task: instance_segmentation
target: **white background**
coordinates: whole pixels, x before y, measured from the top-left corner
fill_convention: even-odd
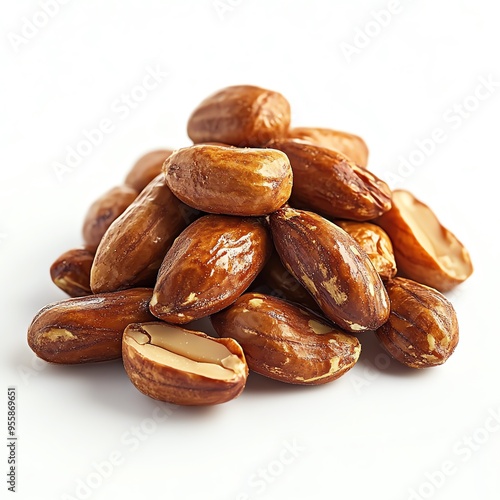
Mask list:
[[[18,392],[18,499],[114,498],[241,499],[365,498],[386,500],[480,498],[484,500],[500,498],[500,424],[494,424],[491,415],[500,413],[498,303],[498,160],[500,97],[498,3],[491,0],[390,1],[308,1],[222,0],[217,6],[211,1],[67,1],[41,28],[25,28],[29,20],[44,21],[39,1],[4,2],[1,20],[0,210],[1,334],[2,414],[6,416],[6,386],[15,385]],[[27,327],[36,311],[45,304],[65,297],[50,281],[47,268],[60,253],[81,243],[81,221],[90,202],[120,181],[137,157],[153,148],[187,146],[186,124],[189,114],[202,98],[228,84],[254,84],[280,91],[291,101],[294,125],[327,126],[359,133],[371,147],[370,168],[382,178],[400,176],[391,185],[405,187],[433,207],[438,216],[468,247],[475,263],[474,277],[450,294],[459,316],[462,337],[454,355],[444,366],[419,372],[386,361],[369,335],[364,336],[361,360],[351,372],[332,384],[315,388],[292,387],[251,375],[245,394],[224,406],[176,409],[145,398],[130,384],[119,362],[82,366],[50,366],[35,359],[25,341]],[[76,167],[58,178],[53,167],[106,117],[114,128]],[[119,102],[144,79],[149,67],[169,74],[132,109]],[[394,12],[384,26],[373,16],[390,5]],[[428,143],[436,127],[442,129],[446,139],[436,146]],[[473,97],[483,79],[495,82],[489,92],[479,89],[482,101]],[[400,160],[413,154],[418,167],[402,169]],[[417,142],[427,140],[428,155],[416,154]],[[0,455],[1,471],[7,471],[7,447]],[[101,463],[116,458],[112,472]],[[467,116],[457,115],[465,100]],[[368,29],[371,35],[363,40],[360,31]],[[8,486],[1,480],[2,499]],[[347,44],[356,50],[346,57]]]

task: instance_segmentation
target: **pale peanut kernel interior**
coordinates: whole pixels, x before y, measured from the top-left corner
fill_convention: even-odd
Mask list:
[[[145,357],[154,362],[163,365],[185,372],[204,376],[212,379],[229,381],[243,375],[245,371],[245,364],[222,344],[212,339],[187,332],[177,327],[165,324],[166,325],[142,325],[142,331],[136,330],[128,331],[124,341],[131,345]]]
[[[411,229],[415,237],[426,252],[433,257],[441,268],[450,275],[458,279],[465,279],[470,274],[468,261],[465,257],[465,250],[458,240],[450,233],[444,230],[439,221],[431,209],[415,200],[412,195],[404,191],[395,191],[393,194],[393,201],[397,206],[403,218]]]
[[[72,340],[77,338],[73,333],[66,329],[56,328],[52,328],[45,331],[41,336],[42,337],[51,341],[59,340],[61,341]]]
[[[308,321],[308,325],[316,334],[320,335],[333,332],[333,328],[330,326],[312,319]]]

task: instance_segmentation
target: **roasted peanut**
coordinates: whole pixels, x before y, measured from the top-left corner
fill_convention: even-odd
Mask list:
[[[388,235],[378,226],[374,224],[366,222],[342,221],[335,221],[335,223],[350,235],[361,247],[367,254],[375,268],[383,280],[390,279],[396,275],[397,269],[391,241]]]
[[[293,186],[290,202],[294,207],[317,211],[328,216],[361,221],[373,219],[391,208],[391,192],[387,184],[365,169],[361,168],[343,154],[333,150],[315,145],[296,139],[285,139],[270,142],[269,146],[282,151],[288,156],[293,172]]]
[[[211,405],[226,402],[238,396],[244,388],[248,373],[248,369],[242,349],[233,339],[214,339],[200,332],[187,330],[178,326],[158,322],[154,323],[132,324],[126,328],[123,338],[123,360],[126,371],[131,381],[141,392],[155,399],[181,405]]]
[[[189,209],[174,196],[166,185],[161,173],[143,190],[139,196],[121,216],[113,222],[104,236],[97,250],[91,272],[91,287],[94,293],[106,292],[129,288],[154,280],[165,254],[176,237],[189,223]]]
[[[288,101],[279,93],[254,86],[246,85],[240,85],[225,88],[208,97],[197,107],[191,115],[188,122],[188,134],[194,143],[211,142],[219,142],[241,147],[249,146],[254,147],[261,147],[266,145],[270,140],[285,136],[288,130],[290,122],[290,107]]]
[[[152,289],[139,288],[122,291],[68,299],[50,304],[39,311],[33,320],[28,330],[28,344],[37,356],[47,361],[62,364],[72,364],[111,360],[121,357],[121,344],[123,331],[130,323],[150,321],[156,319],[150,314],[148,306],[152,293]]]
[[[162,172],[162,167],[165,160],[174,152],[171,150],[162,149],[149,152],[139,158],[128,173],[123,183],[139,192],[140,192],[156,177]]]
[[[387,232],[391,239],[394,249],[397,266],[402,275],[444,292],[463,282],[472,274],[473,268],[469,254],[464,246],[451,231],[442,226],[437,217],[429,207],[414,197],[410,192],[403,190],[396,190],[393,194],[393,209],[374,221]]]
[[[128,207],[137,198],[138,192],[134,189],[127,186],[118,186],[111,189],[101,196],[90,206],[85,217],[82,230],[84,243],[88,249],[95,252],[103,236],[109,227]]]
[[[386,284],[391,304],[391,313],[387,322],[378,329],[376,334],[382,346],[398,361],[412,368],[422,368],[440,365],[446,361],[456,348],[459,338],[458,322],[454,308],[448,300],[437,290],[404,278],[395,278]]]
[[[94,253],[88,249],[82,248],[77,248],[66,251],[54,261],[50,268],[50,272],[51,278],[55,285],[65,292],[71,297],[76,297],[88,295],[92,293],[90,286],[90,274],[91,268],[94,258]]]
[[[389,313],[389,304],[387,294],[380,277],[367,255],[351,236],[331,222],[313,213],[289,208],[283,208],[270,215],[270,224],[274,243],[284,265],[295,278],[308,290],[328,318],[347,331],[356,332],[376,329],[387,320]]]
[[[172,154],[164,164],[164,171],[167,184],[175,195],[187,205],[209,213],[246,216],[258,216],[270,213],[282,206],[289,198],[292,187],[292,170],[287,157],[282,152],[270,149],[260,149],[240,148],[209,145],[198,145],[178,150]]]
[[[153,314],[164,321],[182,324],[209,315],[226,307],[242,294],[262,269],[271,251],[271,241],[267,230],[258,220],[216,215],[205,215],[192,224],[180,234],[166,255],[159,272],[150,307]]]
[[[361,347],[357,338],[334,327],[321,317],[294,304],[277,298],[257,293],[248,293],[241,296],[231,307],[212,316],[211,321],[219,337],[232,337],[242,346],[250,369],[262,375],[287,383],[307,385],[315,385],[327,383],[338,378],[351,368],[358,359]]]
[[[304,140],[316,145],[338,151],[346,156],[361,167],[366,168],[368,160],[368,148],[364,140],[360,137],[350,133],[324,128],[302,127],[297,127],[289,130],[288,134],[288,138]]]

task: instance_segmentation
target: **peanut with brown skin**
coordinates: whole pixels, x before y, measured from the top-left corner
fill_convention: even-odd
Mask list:
[[[197,220],[181,233],[167,253],[160,269],[150,306],[151,312],[160,319],[172,323],[181,324],[210,315],[230,305],[252,282],[261,270],[270,254],[272,245],[268,231],[258,219],[233,217],[220,215],[206,215]]]
[[[110,226],[130,205],[137,197],[138,191],[128,186],[118,186],[109,190],[96,200],[89,208],[85,217],[82,230],[83,238],[86,248],[95,252],[103,236]]]
[[[367,254],[375,268],[383,280],[387,280],[395,276],[397,272],[397,268],[391,241],[389,237],[382,228],[374,224],[367,222],[341,221],[334,222],[356,240],[356,241]]]
[[[361,221],[370,220],[389,210],[391,206],[391,192],[387,184],[367,170],[360,167],[344,155],[336,151],[315,145],[296,139],[285,139],[270,142],[269,147],[281,150],[288,156],[293,172],[293,187],[290,202],[294,207],[312,210],[333,217]]]
[[[425,368],[443,364],[453,353],[458,343],[459,337],[458,323],[455,311],[451,303],[441,293],[434,289],[405,278],[395,278],[386,284],[391,304],[391,311],[388,321],[377,330],[376,334],[382,346],[398,361],[412,368]]]
[[[359,136],[349,133],[325,128],[309,127],[297,127],[289,130],[287,138],[304,140],[313,144],[338,151],[348,157],[355,163],[361,167],[366,168],[368,160],[368,148],[364,140]]]
[[[389,313],[389,303],[386,291],[379,275],[368,257],[354,239],[336,225],[314,213],[288,208],[283,208],[270,215],[270,225],[275,246],[285,267],[309,292],[317,302],[325,316],[347,331],[358,332],[376,329],[387,320]]]
[[[28,330],[28,344],[38,357],[50,362],[62,364],[84,363],[116,359],[121,356],[121,345],[123,332],[128,323],[153,321],[154,317],[150,314],[148,306],[152,293],[152,289],[138,288],[124,291],[67,299],[47,305],[37,313]]]
[[[169,157],[163,167],[167,184],[174,194],[187,205],[208,213],[245,216],[259,216],[269,214],[284,204],[289,198],[292,187],[292,170],[287,157],[282,152],[270,149],[242,148],[208,145],[198,145],[178,150]]]
[[[123,338],[123,360],[125,369],[132,383],[143,393],[152,398],[176,404],[193,406],[218,404],[226,402],[238,396],[245,386],[248,373],[248,369],[242,349],[232,338],[215,339],[197,331],[187,330],[178,326],[160,322],[153,323],[131,324],[126,328]]]
[[[219,142],[241,147],[263,147],[272,139],[284,137],[288,130],[290,122],[290,107],[288,101],[279,93],[254,86],[246,85],[239,85],[225,88],[206,98],[192,113],[188,122],[188,134],[194,143]]]
[[[257,293],[245,293],[233,305],[210,318],[218,336],[234,338],[243,348],[250,369],[262,375],[287,383],[306,385],[316,385],[330,382],[338,378],[350,369],[358,359],[361,347],[357,338],[347,334],[332,326],[323,318],[292,303],[273,297]]]
[[[105,234],[97,250],[91,272],[91,287],[94,293],[109,292],[133,287],[154,280],[165,254],[177,236],[189,223],[187,216],[189,209],[175,197],[166,185],[163,175],[160,174],[144,189],[138,197],[119,218],[114,221]]]
[[[78,297],[92,294],[90,283],[90,273],[95,253],[83,247],[66,251],[54,261],[50,268],[50,273],[52,282],[71,297]]]
[[[444,292],[448,291],[464,281],[472,274],[473,268],[470,256],[466,248],[453,233],[443,226],[431,209],[406,190],[396,190],[393,194],[393,206],[391,210],[373,221],[384,229],[391,239],[393,246],[397,265],[401,275]]]
[[[162,172],[162,166],[165,160],[171,155],[173,151],[168,149],[162,149],[149,152],[139,158],[128,173],[124,181],[124,184],[134,189],[139,193],[156,177]]]

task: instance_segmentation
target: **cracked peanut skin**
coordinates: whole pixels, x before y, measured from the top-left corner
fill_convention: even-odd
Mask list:
[[[161,173],[148,185],[122,215],[113,222],[104,235],[97,249],[91,272],[90,280],[91,288],[94,293],[112,292],[154,282],[157,273],[165,254],[177,236],[189,223],[189,208],[174,196],[166,184]]]
[[[281,207],[289,198],[292,191],[292,181],[293,175],[289,160],[283,152],[267,148],[241,148],[209,144],[201,144],[176,150],[165,162],[163,168],[167,184],[176,197],[189,206],[208,213],[247,216],[261,216],[271,213]]]
[[[382,281],[369,258],[354,239],[338,226],[314,213],[290,208],[283,208],[270,215],[270,225],[275,246],[285,267],[309,292],[317,302],[326,317],[347,331],[356,333],[379,328],[389,317],[389,299]]]
[[[328,323],[326,319],[293,303],[274,297],[258,293],[246,293],[237,299],[234,305],[210,317],[218,336],[234,338],[243,348],[249,368],[264,376],[287,383],[305,385],[317,385],[327,383],[337,379],[353,367],[359,357],[361,347],[357,338],[344,332]]]
[[[63,364],[75,364],[111,360],[121,357],[122,334],[127,325],[131,323],[151,321],[155,319],[150,313],[148,305],[152,294],[152,289],[144,288],[136,288],[123,291],[99,294],[67,299],[47,305],[36,314],[28,330],[27,336],[28,344],[37,356],[49,362]]]
[[[370,220],[383,214],[391,208],[391,191],[388,185],[369,171],[359,166],[346,156],[339,152],[328,148],[322,147],[297,139],[282,139],[270,142],[268,146],[284,152],[289,158],[293,173],[293,186],[290,202],[295,207],[313,211],[331,217],[362,221]]]
[[[449,358],[456,348],[459,338],[459,329],[456,313],[452,305],[445,296],[435,289],[405,278],[397,277],[386,283],[391,305],[391,311],[388,321],[376,331],[376,335],[381,344],[394,359],[411,368],[423,368],[441,365]]]
[[[159,271],[150,306],[151,312],[161,320],[177,324],[183,324],[212,314],[228,306],[238,298],[248,287],[263,268],[272,251],[272,242],[267,228],[256,218],[244,218],[221,215],[205,215],[193,223],[181,233],[167,253]]]

